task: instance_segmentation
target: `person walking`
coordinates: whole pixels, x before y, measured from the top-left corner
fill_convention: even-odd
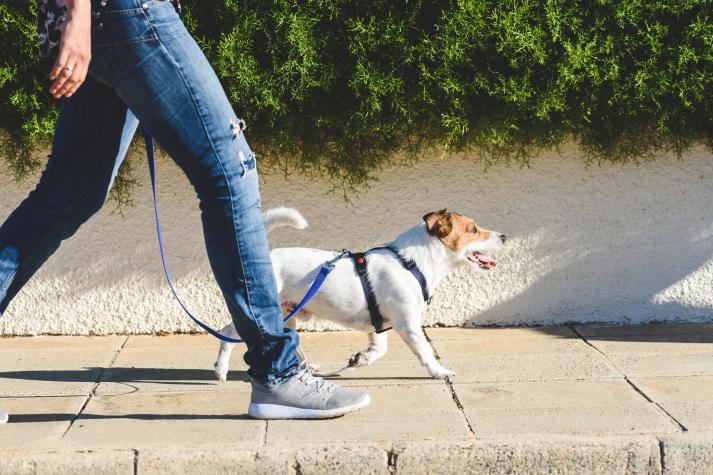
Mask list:
[[[312,375],[294,353],[300,340],[294,330],[284,328],[262,215],[255,158],[244,136],[245,124],[235,114],[214,71],[180,19],[178,0],[39,0],[39,36],[41,49],[48,54],[58,48],[57,58],[50,75],[50,95],[62,100],[48,163],[37,186],[0,227],[0,316],[5,312],[11,300],[55,250],[102,206],[140,121],[188,177],[199,199],[203,229],[210,264],[237,330],[248,346],[245,356],[253,391],[247,413],[258,418],[318,418],[339,416],[370,404],[369,394],[338,386]]]

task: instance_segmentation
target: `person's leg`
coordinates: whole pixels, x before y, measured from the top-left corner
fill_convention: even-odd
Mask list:
[[[313,376],[300,365],[295,352],[299,340],[294,330],[284,328],[260,205],[257,173],[254,156],[237,125],[237,119],[217,77],[195,42],[190,36],[170,4],[160,1],[110,0],[101,15],[104,37],[95,42],[101,50],[101,41],[114,53],[115,65],[105,64],[94,72],[109,78],[119,95],[189,177],[199,197],[206,243],[210,262],[238,332],[247,344],[246,360],[253,381],[249,414],[261,418],[309,418],[332,417],[359,409],[370,403],[368,394],[350,389],[340,388]]]
[[[204,235],[210,264],[239,334],[246,341],[248,350],[245,356],[251,377],[272,386],[297,371],[299,362],[295,354],[298,338],[296,331],[283,329],[282,317],[260,205],[258,180],[254,157],[242,133],[237,134],[234,125],[237,119],[216,75],[169,3],[160,1],[110,0],[100,16],[103,32],[93,38],[97,52],[110,47],[116,64],[96,63],[90,72],[110,82],[122,99],[187,175],[199,198]]]
[[[101,208],[138,123],[126,106],[112,89],[89,77],[72,98],[63,101],[57,123],[50,157],[38,185],[0,227],[0,315],[6,310],[13,297],[58,247],[62,241],[74,234],[81,224]]]

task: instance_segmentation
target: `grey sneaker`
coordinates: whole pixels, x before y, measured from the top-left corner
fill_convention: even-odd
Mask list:
[[[8,414],[4,412],[0,412],[0,424],[7,423],[9,419],[9,415]]]
[[[250,416],[260,419],[316,419],[337,417],[360,409],[370,404],[370,397],[367,393],[337,386],[311,374],[306,368],[302,368],[299,372],[279,385],[271,388],[252,380],[252,388],[251,401],[248,412]]]

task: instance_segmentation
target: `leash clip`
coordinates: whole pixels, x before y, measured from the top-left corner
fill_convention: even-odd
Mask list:
[[[333,270],[335,266],[337,261],[338,261],[347,255],[350,254],[350,251],[343,249],[340,254],[339,254],[333,258],[323,264],[323,268],[325,268],[329,271]]]

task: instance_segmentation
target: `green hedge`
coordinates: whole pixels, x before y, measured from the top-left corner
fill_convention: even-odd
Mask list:
[[[249,139],[265,163],[291,170],[330,174],[338,185],[364,184],[372,170],[390,160],[396,150],[405,150],[411,159],[430,146],[445,146],[446,151],[473,150],[473,159],[525,161],[541,148],[551,148],[573,138],[589,158],[624,161],[638,160],[665,149],[680,152],[696,142],[713,146],[713,1],[700,0],[556,0],[538,1],[474,0],[470,1],[340,0],[185,0],[184,19],[214,65],[237,111],[249,124]],[[4,0],[0,7],[0,37],[3,47],[0,63],[0,128],[6,131],[1,143],[3,155],[19,178],[41,165],[31,152],[50,138],[57,107],[45,92],[49,60],[40,59],[36,46],[34,1]]]

